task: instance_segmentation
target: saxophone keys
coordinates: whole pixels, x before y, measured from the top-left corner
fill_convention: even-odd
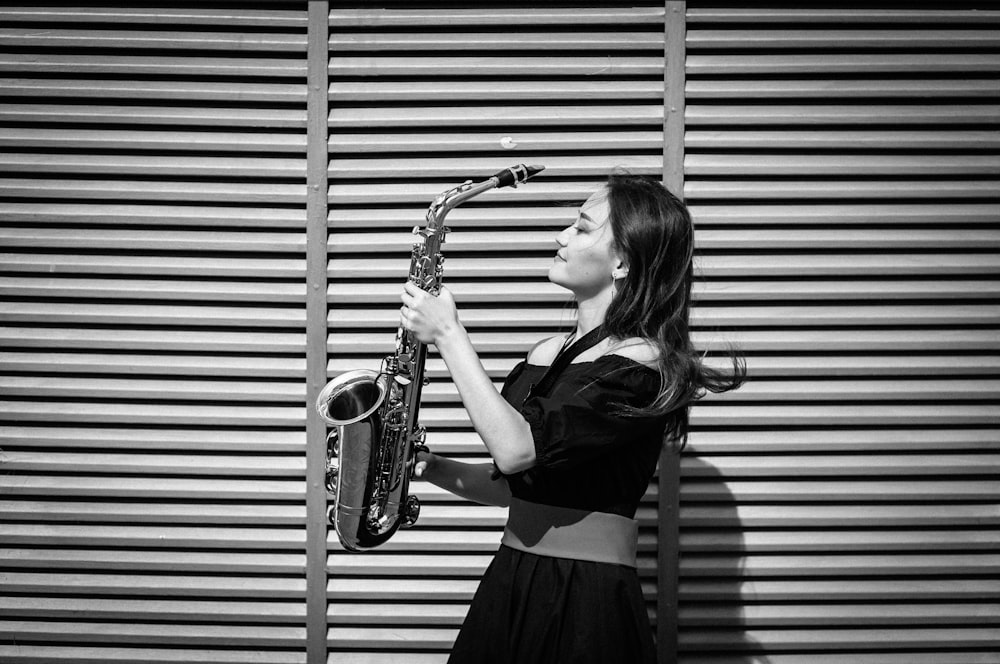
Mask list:
[[[420,500],[414,495],[409,495],[406,499],[402,512],[400,526],[404,528],[408,528],[415,524],[420,515]]]

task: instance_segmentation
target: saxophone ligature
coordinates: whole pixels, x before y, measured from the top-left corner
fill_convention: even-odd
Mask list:
[[[397,331],[395,352],[383,358],[379,371],[361,369],[346,372],[329,382],[318,395],[316,409],[323,420],[333,427],[327,438],[327,490],[333,496],[328,516],[344,549],[354,552],[369,550],[386,542],[399,528],[413,525],[419,516],[420,506],[418,498],[408,493],[417,450],[424,446],[426,430],[417,423],[421,389],[427,382],[424,371],[427,347],[401,325]],[[449,230],[443,223],[448,212],[462,203],[491,189],[519,185],[543,170],[543,166],[521,164],[506,169],[477,184],[470,180],[438,195],[427,210],[425,228],[414,227],[413,233],[421,238],[413,245],[408,280],[436,296],[440,290],[443,273],[442,245]]]

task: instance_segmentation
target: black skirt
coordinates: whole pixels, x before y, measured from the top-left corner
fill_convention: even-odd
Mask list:
[[[655,663],[656,657],[651,628],[636,569],[622,565],[541,556],[501,546],[482,579],[448,661],[453,664],[593,664],[614,662]]]

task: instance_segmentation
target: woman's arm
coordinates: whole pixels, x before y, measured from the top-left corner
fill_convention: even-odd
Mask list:
[[[426,452],[419,452],[414,474],[460,497],[482,504],[504,507],[509,505],[512,496],[506,478],[492,479],[493,464],[475,464],[465,463]]]
[[[434,296],[408,282],[404,287],[402,314],[403,326],[414,332],[423,343],[434,343],[445,362],[475,429],[483,440],[498,469],[507,475],[533,467],[536,459],[533,437],[527,421],[499,394],[482,365],[463,326],[459,323],[453,298],[447,289],[442,288],[439,296]]]

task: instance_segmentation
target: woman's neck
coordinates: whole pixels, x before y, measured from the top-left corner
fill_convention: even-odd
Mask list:
[[[577,338],[581,337],[603,323],[605,319],[606,313],[611,301],[611,293],[609,288],[589,298],[583,299],[578,299],[577,332]]]

